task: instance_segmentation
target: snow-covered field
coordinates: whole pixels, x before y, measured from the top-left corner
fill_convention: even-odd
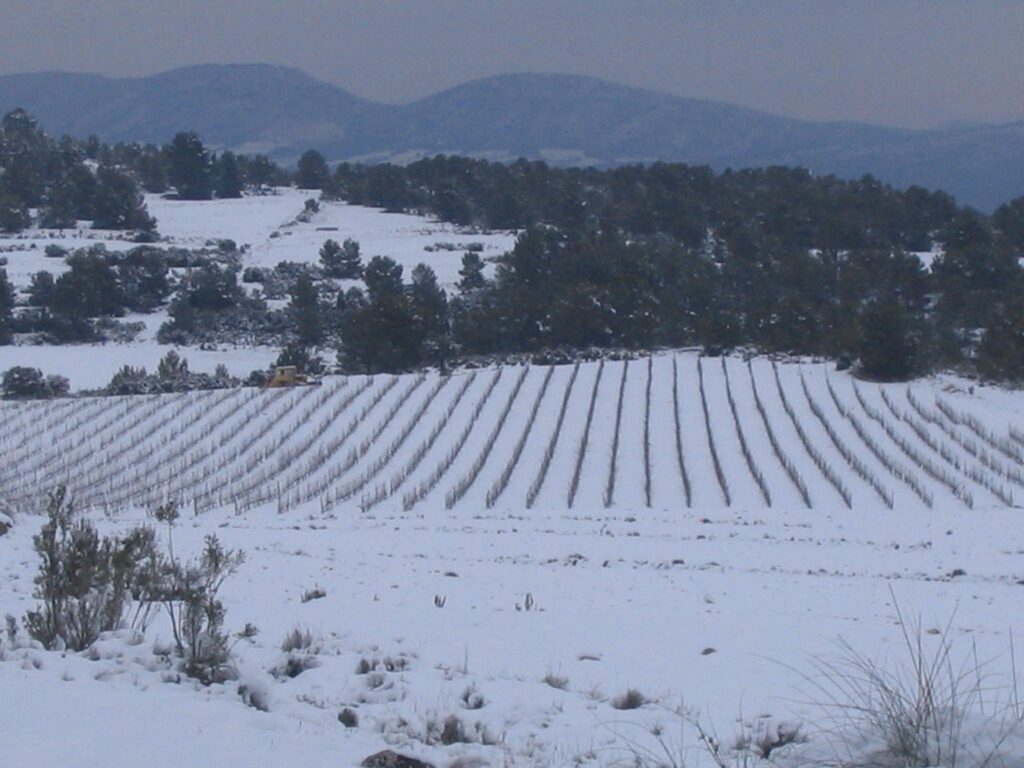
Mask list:
[[[422,376],[329,378],[318,388],[5,404],[1,496],[9,500],[17,522],[0,543],[0,613],[22,614],[33,605],[31,536],[41,523],[32,513],[46,488],[65,481],[106,531],[147,521],[145,511],[168,497],[181,498],[186,515],[174,533],[177,553],[194,555],[210,532],[249,557],[223,590],[231,629],[254,623],[260,634],[234,646],[240,681],[206,688],[167,681],[166,658],[155,654],[169,630],[158,621],[142,642],[110,637],[85,655],[9,649],[0,667],[0,753],[5,765],[353,765],[386,746],[445,765],[469,756],[497,765],[634,764],[629,750],[656,746],[649,728],[660,722],[670,743],[684,735],[688,765],[711,765],[675,710],[684,705],[729,742],[742,721],[755,730],[801,721],[820,757],[829,725],[815,705],[812,659],[836,653],[837,637],[882,664],[896,663],[903,643],[897,612],[922,622],[922,642],[938,648],[945,626],[957,652],[984,665],[986,697],[1009,700],[1012,638],[1024,605],[1024,545],[1016,499],[1023,493],[1024,409],[1017,395],[946,378],[885,387],[855,381],[826,367],[676,353],[600,366],[514,367]],[[273,677],[283,637],[296,626],[310,631],[315,665],[294,679]],[[462,722],[466,743],[441,744],[442,725],[452,715]],[[245,706],[239,688],[264,693],[268,713]],[[630,688],[648,702],[630,711],[612,706]],[[337,718],[346,706],[357,713],[360,726],[346,729]],[[1011,737],[1003,746],[1019,764],[1021,742]],[[317,587],[327,594],[304,603],[303,594]]]
[[[250,246],[243,254],[242,267],[272,267],[283,261],[317,263],[323,241],[351,238],[359,242],[364,261],[377,255],[390,256],[405,268],[406,275],[421,262],[433,267],[440,283],[451,291],[456,282],[465,246],[479,242],[489,272],[494,268],[488,260],[512,248],[516,233],[471,233],[428,218],[327,201],[306,221],[298,220],[306,200],[319,193],[283,187],[268,195],[200,202],[177,201],[147,194],[147,209],[157,219],[160,238],[157,247],[201,248],[218,239],[232,239],[239,247]],[[125,318],[146,323],[146,330],[134,341],[126,344],[45,346],[0,346],[0,371],[18,365],[38,368],[49,374],[67,375],[74,390],[102,388],[122,365],[143,366],[151,371],[171,347],[155,343],[155,332],[167,316],[163,311],[151,315]],[[44,256],[46,245],[54,244],[70,249],[102,244],[109,250],[126,250],[136,245],[114,233],[83,228],[76,230],[28,230],[17,235],[0,235],[0,257],[7,258],[7,274],[16,287],[26,290],[34,273],[45,270],[57,275],[68,269],[62,259]],[[232,374],[242,376],[257,368],[264,368],[276,358],[278,350],[225,347],[214,350],[185,347],[173,347],[188,360],[193,371],[211,373],[218,363],[224,363]]]
[[[232,632],[253,624],[260,632],[233,645],[238,681],[204,687],[174,673],[166,651],[170,629],[162,615],[141,638],[124,631],[104,638],[86,653],[48,652],[0,633],[0,766],[352,766],[386,746],[442,766],[713,765],[692,724],[696,719],[728,745],[741,730],[756,735],[801,722],[809,744],[771,755],[784,765],[836,766],[850,756],[828,738],[835,730],[814,665],[839,654],[838,639],[890,670],[906,660],[903,630],[918,621],[925,657],[948,644],[984,692],[979,733],[998,733],[999,702],[1017,702],[1012,653],[1024,606],[1024,537],[1018,504],[1024,496],[1024,402],[1018,394],[942,376],[905,385],[868,385],[820,364],[713,358],[677,351],[634,360],[551,367],[511,366],[405,376],[329,377],[318,387],[0,404],[0,616],[30,610],[38,559],[31,546],[48,490],[63,482],[103,532],[127,531],[168,498],[180,501],[184,515],[173,534],[181,558],[195,557],[210,533],[248,557],[222,591]],[[486,259],[512,247],[514,233],[465,233],[424,218],[327,202],[307,223],[296,219],[310,193],[284,189],[274,195],[204,203],[148,198],[165,246],[201,247],[223,237],[245,246],[244,266],[316,260],[323,239],[357,239],[365,258],[388,254],[409,269],[423,260],[449,288],[456,281],[462,247],[478,241]],[[76,389],[100,387],[125,363],[152,369],[168,349],[153,341],[163,313],[155,313],[135,343],[108,346],[0,347],[0,370],[23,364],[68,376]],[[45,245],[132,247],[107,233],[34,231],[0,240],[8,272],[21,289],[38,269],[60,272],[63,262],[43,256]],[[270,363],[277,349],[179,349],[196,371],[224,363],[237,376]],[[288,658],[281,641],[296,628],[308,633],[308,647],[292,651],[306,669],[294,678],[274,674]],[[1024,764],[1024,740],[1012,733],[1002,745],[1009,766]],[[640,708],[616,708],[629,690],[639,691]],[[357,728],[338,722],[345,708],[357,714]],[[976,765],[963,757],[941,761],[945,768]],[[861,758],[877,744],[852,747]]]

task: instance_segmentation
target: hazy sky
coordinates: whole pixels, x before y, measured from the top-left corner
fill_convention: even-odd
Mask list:
[[[0,5],[0,73],[51,70],[87,71],[116,76],[146,75],[186,64],[213,62],[265,62],[295,66],[357,94],[380,101],[404,102],[476,78],[504,72],[543,71],[584,74],[687,96],[717,99],[789,115],[817,119],[850,119],[905,126],[930,126],[953,121],[1024,121],[1024,0],[663,0],[213,0],[1,0]]]

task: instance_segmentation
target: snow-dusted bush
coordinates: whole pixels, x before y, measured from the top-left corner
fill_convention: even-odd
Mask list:
[[[24,624],[31,637],[48,649],[63,648],[80,651],[88,647],[104,632],[119,628],[126,619],[132,599],[132,591],[148,587],[149,571],[143,564],[155,553],[153,531],[147,528],[137,528],[122,539],[101,537],[90,521],[78,517],[64,487],[59,487],[50,494],[45,525],[33,539],[33,546],[41,560],[34,593],[41,605],[24,616]]]

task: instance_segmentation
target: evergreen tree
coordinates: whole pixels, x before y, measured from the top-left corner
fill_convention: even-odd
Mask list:
[[[217,197],[222,199],[233,198],[241,198],[243,185],[236,156],[231,151],[226,151],[220,155],[217,165]]]
[[[156,222],[147,212],[144,199],[133,179],[127,175],[115,169],[101,166],[97,172],[98,183],[94,203],[94,212],[93,227],[97,229],[124,229],[151,234],[155,232]]]
[[[126,307],[131,311],[142,312],[151,312],[166,302],[171,290],[168,265],[162,251],[152,246],[140,246],[120,255],[117,260],[116,270],[118,281],[124,294]]]
[[[59,229],[74,228],[77,224],[77,209],[74,190],[69,187],[65,182],[52,188],[46,196],[44,205],[39,214],[39,226],[44,228]]]
[[[169,183],[168,177],[167,160],[163,153],[154,145],[148,144],[142,150],[135,163],[135,169],[141,185],[147,192],[161,194],[167,191]]]
[[[31,225],[31,219],[27,209],[21,202],[19,198],[0,189],[0,232],[11,233],[16,233]]]
[[[13,338],[12,328],[14,317],[13,312],[15,304],[15,290],[8,278],[6,269],[0,268],[0,345],[10,344]]]
[[[306,274],[302,274],[297,279],[291,291],[291,298],[289,309],[295,326],[297,339],[300,344],[306,346],[315,346],[323,339],[323,330],[320,316],[321,310],[317,288]]]
[[[72,199],[76,219],[91,220],[95,218],[96,195],[99,184],[96,174],[86,165],[80,163],[69,168],[63,182]]]
[[[421,347],[425,357],[442,366],[448,353],[448,303],[446,295],[439,285],[434,271],[428,266],[421,263],[412,270],[409,291],[409,303],[416,331],[421,341]]]
[[[301,189],[323,189],[330,179],[330,172],[323,156],[317,150],[308,150],[299,158],[296,179],[296,186]]]
[[[55,283],[53,275],[47,271],[40,271],[33,274],[30,283],[28,294],[28,304],[33,307],[38,307],[42,308],[51,306],[51,301]]]
[[[860,313],[857,346],[861,374],[871,379],[886,381],[906,380],[917,371],[919,345],[915,337],[905,309],[895,300],[869,303]]]
[[[213,189],[211,158],[198,136],[191,132],[182,132],[175,135],[171,143],[164,150],[167,159],[169,182],[176,188],[179,199],[190,200],[207,200],[212,197]]]
[[[364,275],[359,243],[351,238],[347,238],[342,245],[331,239],[325,241],[319,252],[320,261],[325,273],[329,277],[340,279],[359,279]]]
[[[342,365],[349,370],[400,372],[418,364],[423,340],[419,335],[411,306],[402,281],[402,267],[389,257],[376,256],[365,266],[364,277],[368,299],[360,308],[346,311],[341,330],[343,344]]]
[[[977,365],[979,373],[988,378],[1024,382],[1024,300],[1019,285],[1017,290],[1009,291],[1006,298],[993,314],[993,319],[989,327],[985,329],[977,354]]]
[[[38,369],[20,366],[16,366],[7,370],[3,375],[1,386],[4,399],[21,399],[46,398],[67,393],[66,380],[62,377],[47,377]]]
[[[484,269],[484,263],[478,252],[472,251],[466,251],[463,255],[459,273],[460,279],[458,283],[458,288],[461,293],[467,293],[481,289],[485,286],[486,280],[483,273]]]
[[[50,294],[49,309],[53,314],[75,320],[91,318],[120,316],[124,313],[125,297],[116,273],[110,264],[102,245],[86,253],[78,252],[67,257],[68,270],[56,279]]]
[[[279,170],[275,164],[271,162],[267,156],[261,154],[248,159],[244,168],[244,176],[248,184],[258,193],[262,193],[264,188],[272,185],[279,174]]]
[[[62,164],[60,153],[39,129],[36,122],[21,109],[17,109],[4,116],[0,124],[0,188],[15,197],[25,207],[36,207],[42,203],[48,181],[59,174]]]
[[[166,392],[187,390],[187,382],[189,375],[189,365],[187,359],[183,358],[174,350],[169,350],[159,362],[156,373],[161,389]]]

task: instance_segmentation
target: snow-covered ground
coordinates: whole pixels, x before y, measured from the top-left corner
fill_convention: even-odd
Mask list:
[[[472,233],[429,218],[325,201],[309,221],[298,221],[306,200],[319,193],[283,187],[268,195],[200,202],[178,201],[147,194],[147,208],[157,220],[160,239],[156,247],[203,248],[215,240],[230,239],[245,249],[242,266],[272,267],[283,261],[317,263],[323,241],[351,238],[359,242],[364,262],[377,255],[389,256],[403,266],[407,280],[413,267],[424,262],[433,268],[441,284],[451,292],[456,282],[465,246],[478,242],[489,273],[494,269],[489,260],[513,247],[515,232]],[[0,372],[14,366],[27,366],[68,377],[74,390],[103,387],[122,365],[144,366],[152,370],[163,355],[172,348],[155,343],[155,333],[167,314],[161,312],[125,319],[145,322],[147,330],[131,343],[106,345],[22,346],[0,346]],[[45,257],[46,245],[61,245],[65,250],[102,244],[109,250],[125,250],[137,245],[115,233],[83,228],[75,230],[31,230],[15,235],[0,236],[0,257],[7,258],[7,274],[16,287],[26,290],[34,273],[45,270],[58,275],[67,269],[62,259]],[[264,368],[276,358],[277,350],[225,347],[214,350],[176,347],[194,371],[211,373],[218,363],[224,363],[233,374],[243,376],[256,368]]]
[[[17,520],[0,544],[0,611],[21,616],[32,604],[34,509],[47,486],[65,480],[106,531],[148,521],[144,510],[169,496],[181,497],[187,514],[174,533],[177,553],[196,554],[209,533],[249,556],[223,590],[231,629],[254,623],[260,634],[234,646],[240,681],[206,688],[167,681],[166,660],[154,653],[169,634],[161,619],[141,642],[111,637],[83,655],[10,648],[0,666],[0,754],[7,765],[352,765],[386,746],[445,765],[472,756],[494,765],[632,765],[631,748],[656,746],[648,729],[659,722],[671,742],[680,735],[682,704],[729,741],[741,721],[755,729],[802,721],[815,749],[822,750],[828,723],[814,702],[813,659],[836,654],[838,637],[881,664],[896,664],[904,643],[899,618],[921,620],[926,651],[939,646],[946,624],[956,652],[985,666],[987,696],[1009,701],[1012,640],[1024,605],[1024,542],[1018,508],[1024,416],[1018,396],[945,377],[901,386],[862,384],[823,365],[708,358],[681,353],[603,365],[490,369],[439,376],[329,378],[318,388],[5,404],[1,488]],[[296,626],[310,631],[317,665],[293,679],[273,677],[283,637]],[[440,744],[441,725],[451,715],[460,719],[470,743]],[[647,704],[625,712],[612,705],[628,688],[642,692]],[[239,686],[265,694],[268,713],[244,705]],[[687,765],[709,765],[687,727]],[[850,504],[810,457],[812,449],[836,473]],[[810,506],[772,447],[769,430],[806,490]],[[346,706],[358,714],[359,727],[346,729],[336,718]],[[731,392],[751,461],[745,458],[727,393]],[[852,468],[839,446],[843,444],[882,493]],[[1004,746],[1019,765],[1022,744],[1013,737]],[[731,503],[714,472],[713,442]],[[545,463],[548,471],[530,506],[529,495]],[[581,471],[571,507],[569,500],[576,465]],[[327,596],[302,602],[314,587]],[[767,506],[752,467],[769,492]],[[375,670],[358,674],[363,658]]]
[[[257,626],[258,634],[233,645],[239,680],[205,688],[172,673],[163,616],[141,637],[119,632],[82,654],[46,652],[0,634],[0,766],[352,766],[386,746],[440,766],[712,765],[691,724],[695,718],[729,744],[739,730],[756,734],[799,722],[811,741],[791,756],[801,765],[834,766],[848,756],[827,740],[837,722],[821,709],[815,663],[838,654],[838,639],[889,669],[904,661],[904,624],[919,621],[925,656],[948,643],[985,690],[982,731],[992,732],[998,702],[1015,702],[1013,647],[1024,605],[1024,537],[1018,504],[1024,496],[1024,402],[1019,394],[943,376],[906,385],[863,384],[822,364],[711,358],[681,352],[599,365],[491,368],[440,375],[328,377],[320,387],[270,391],[249,389],[152,396],[0,404],[0,539],[0,614],[22,615],[35,605],[33,540],[47,490],[63,482],[103,532],[128,530],[168,498],[183,505],[173,544],[180,557],[195,556],[210,533],[248,557],[223,590],[229,629]],[[297,220],[310,193],[282,189],[276,195],[196,204],[148,197],[165,246],[200,247],[223,237],[245,246],[244,266],[316,261],[323,239],[358,239],[364,258],[388,254],[409,270],[423,260],[451,288],[465,246],[478,241],[486,259],[511,248],[515,234],[462,232],[426,218],[326,202],[308,223]],[[153,369],[168,349],[153,340],[164,313],[138,317],[147,328],[132,345],[0,347],[0,370],[25,364],[68,376],[76,389],[103,386],[124,363]],[[45,245],[131,247],[132,243],[86,229],[0,238],[8,272],[21,289],[38,269],[61,272],[63,262],[43,256]],[[237,376],[270,363],[277,349],[178,349],[199,372],[223,362]],[[293,679],[272,674],[286,658],[280,643],[295,627],[310,634],[309,668]],[[1024,741],[1015,733],[1002,744],[1010,765],[1024,764]],[[640,709],[616,709],[616,699],[632,689],[643,695]],[[444,723],[455,717],[464,738],[444,745]],[[345,708],[357,713],[357,728],[338,722]],[[660,737],[672,753],[652,759]],[[256,694],[268,712],[245,705]]]

